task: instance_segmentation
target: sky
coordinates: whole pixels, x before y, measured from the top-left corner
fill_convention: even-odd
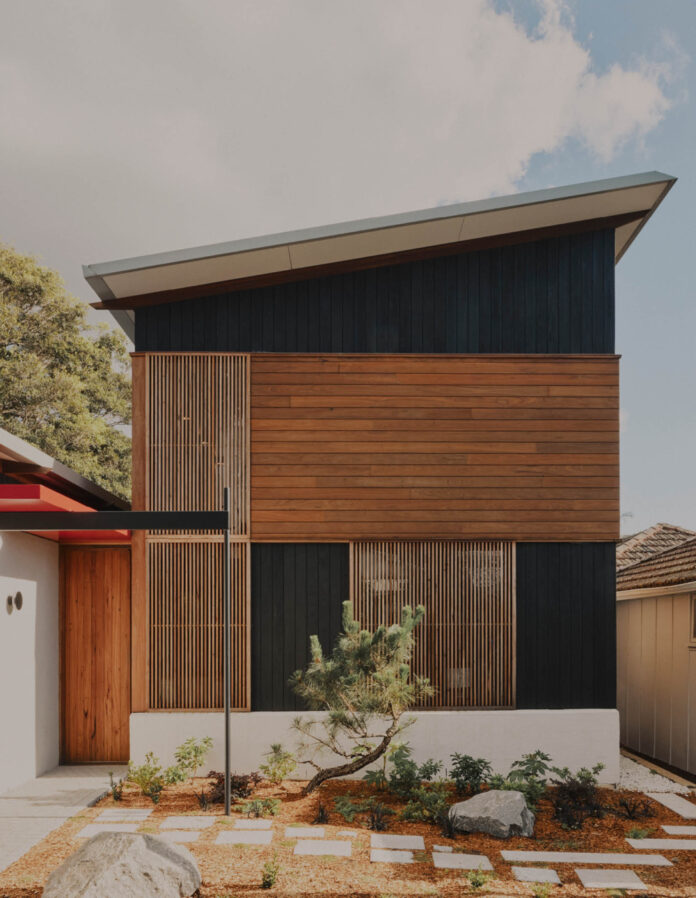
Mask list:
[[[690,0],[333,0],[34,0],[22,3],[0,0],[0,239],[61,272],[71,292],[89,303],[96,298],[81,277],[83,264],[656,169],[680,179],[617,268],[617,352],[621,353],[622,531],[631,532],[663,520],[696,529],[696,375],[693,358],[696,317],[691,257],[696,229],[696,74],[696,4]]]

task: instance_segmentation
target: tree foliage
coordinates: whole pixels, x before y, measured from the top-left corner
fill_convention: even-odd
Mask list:
[[[303,760],[318,771],[304,790],[307,795],[328,779],[349,775],[371,764],[384,754],[392,741],[410,722],[403,720],[404,712],[422,697],[433,694],[428,679],[412,675],[410,666],[414,642],[413,632],[423,619],[425,608],[403,608],[401,622],[388,627],[380,626],[373,632],[361,629],[359,621],[354,620],[350,601],[343,604],[343,631],[329,657],[325,657],[317,636],[311,636],[311,660],[306,670],[296,672],[290,680],[293,688],[311,710],[327,712],[320,720],[298,717],[293,724],[304,740],[300,750],[308,755]],[[327,750],[342,759],[336,766],[323,767],[315,760],[318,754]]]
[[[124,335],[105,326],[89,326],[86,319],[87,306],[68,294],[59,274],[0,243],[0,426],[33,444],[101,486],[123,497],[130,495],[130,437],[117,428],[131,421],[129,361]]]

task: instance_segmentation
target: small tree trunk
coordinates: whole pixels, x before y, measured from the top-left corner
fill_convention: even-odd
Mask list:
[[[398,729],[398,718],[391,725],[376,748],[369,752],[358,757],[354,760],[337,766],[319,770],[303,790],[303,795],[308,795],[327,780],[352,774],[374,762],[384,754]]]

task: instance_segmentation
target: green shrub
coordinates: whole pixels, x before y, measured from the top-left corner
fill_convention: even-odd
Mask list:
[[[486,873],[480,868],[477,870],[471,871],[464,875],[468,879],[470,887],[472,891],[479,891],[492,877],[491,873]]]
[[[389,829],[388,817],[394,815],[395,811],[373,798],[371,798],[363,802],[363,810],[367,812],[368,816],[368,829],[380,832]]]
[[[198,772],[204,765],[208,754],[212,748],[213,744],[212,738],[207,736],[200,739],[194,737],[190,737],[175,750],[175,755],[176,765],[180,772],[182,779],[177,781],[182,781],[189,778],[195,778]]]
[[[643,828],[633,827],[627,831],[626,836],[627,838],[636,839],[644,839],[649,837],[655,831],[654,828]]]
[[[280,808],[281,802],[277,799],[255,799],[243,803],[237,808],[243,814],[248,817],[260,817],[273,816],[277,814]]]
[[[113,777],[113,771],[109,771],[110,785],[110,790],[114,801],[120,801],[122,797],[124,785],[122,780],[115,781]]]
[[[261,885],[262,889],[270,889],[275,885],[280,868],[280,863],[277,858],[277,854],[274,854],[272,859],[268,860],[264,865],[262,871],[262,876]]]
[[[352,823],[354,820],[356,815],[362,811],[361,802],[356,802],[349,796],[340,796],[334,799],[334,804],[336,812],[342,816],[348,823]]]
[[[550,756],[538,750],[524,756],[513,763],[507,776],[496,774],[489,778],[488,784],[491,789],[510,790],[520,791],[523,795],[529,809],[535,811],[539,801],[545,794],[547,790],[546,776],[552,770],[549,766]]]
[[[267,763],[259,765],[261,771],[273,784],[278,785],[292,773],[296,769],[297,765],[296,759],[292,753],[284,750],[280,743],[271,744],[271,750],[265,755],[268,759]]]
[[[454,782],[458,792],[476,794],[480,792],[483,786],[493,774],[490,763],[485,759],[456,753],[451,756],[452,765],[449,771],[450,776]]]
[[[445,780],[424,784],[412,792],[411,798],[403,810],[401,815],[403,819],[414,822],[425,822],[439,827],[444,837],[453,838],[455,834],[453,825],[449,816],[449,809],[450,805],[448,784]]]
[[[442,767],[441,763],[430,759],[419,765],[411,758],[412,750],[408,744],[400,744],[391,751],[389,758],[391,766],[387,779],[389,791],[400,798],[409,801],[423,783],[432,781]]]
[[[144,765],[136,765],[130,760],[128,767],[128,779],[140,788],[143,795],[150,798],[153,803],[157,804],[165,784],[159,759],[150,752],[146,754]]]
[[[243,774],[230,774],[230,789],[231,799],[237,801],[248,798],[263,779],[256,771],[247,775]],[[209,771],[208,778],[213,780],[207,796],[209,802],[215,804],[224,803],[224,786],[225,776],[223,772]]]

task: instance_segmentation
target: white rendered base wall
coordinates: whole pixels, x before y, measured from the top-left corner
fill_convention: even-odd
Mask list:
[[[0,794],[57,766],[59,761],[59,584],[58,545],[52,541],[23,533],[1,532],[0,537]],[[22,607],[8,612],[6,601],[8,596],[15,597],[19,591],[22,596]]]
[[[442,711],[418,712],[411,715],[416,720],[401,737],[412,746],[415,759],[420,762],[431,757],[446,763],[453,752],[487,758],[496,772],[507,773],[512,762],[524,754],[540,749],[551,755],[554,764],[571,768],[590,767],[600,762],[606,766],[599,780],[605,783],[616,783],[619,778],[619,719],[617,710],[597,709],[575,710]],[[130,714],[131,757],[139,764],[147,751],[153,751],[165,765],[173,763],[173,750],[188,737],[212,736],[215,745],[205,765],[211,769],[222,770],[224,766],[224,718],[220,712],[146,712]],[[297,712],[252,712],[233,714],[231,718],[231,754],[233,771],[243,773],[257,770],[272,742],[280,742],[289,749],[293,750],[298,740],[291,726]],[[311,776],[311,768],[296,771],[296,778]]]

